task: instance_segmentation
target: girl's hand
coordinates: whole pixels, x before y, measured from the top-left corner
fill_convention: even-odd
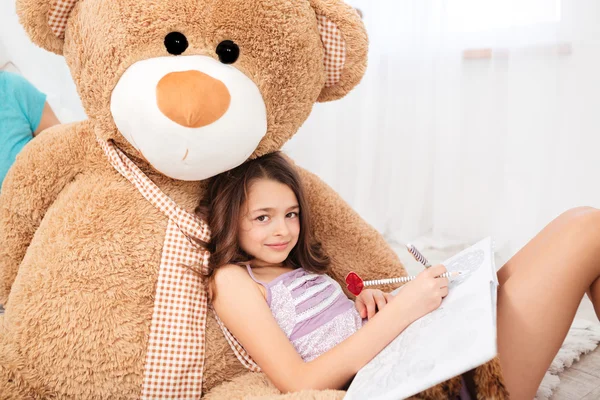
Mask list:
[[[355,298],[355,306],[361,317],[371,319],[375,315],[377,311],[381,311],[385,306],[389,302],[395,297],[389,293],[385,293],[377,289],[365,289]]]
[[[395,301],[403,308],[403,312],[407,313],[412,321],[414,321],[435,310],[441,305],[442,299],[448,295],[448,278],[437,278],[447,271],[444,265],[439,264],[431,267],[421,272],[416,279],[405,284],[395,297]]]

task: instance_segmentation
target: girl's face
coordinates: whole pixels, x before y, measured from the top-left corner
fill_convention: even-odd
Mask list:
[[[299,214],[300,210],[297,199],[294,193],[287,185],[268,179],[260,179],[253,182],[249,187],[247,201],[242,205],[238,239],[240,246],[246,253],[255,258],[256,266],[265,266],[283,263],[297,243],[300,230]]]

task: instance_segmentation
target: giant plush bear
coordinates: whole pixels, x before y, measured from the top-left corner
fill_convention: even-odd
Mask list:
[[[179,243],[186,248],[182,252],[202,257],[202,252],[192,245],[207,232],[192,213],[204,195],[206,179],[256,157],[279,149],[303,124],[315,102],[343,98],[360,80],[366,67],[367,37],[357,12],[339,0],[16,0],[22,24],[35,44],[65,57],[89,120],[49,129],[25,148],[4,182],[0,199],[0,302],[7,310],[0,318],[0,399],[182,399],[204,397],[220,399],[285,397],[303,399],[344,397],[342,391],[308,391],[281,396],[262,374],[250,372],[237,359],[206,305],[195,259],[178,258]],[[351,210],[328,186],[299,166],[315,218],[315,232],[333,261],[333,276],[341,281],[351,269],[368,278],[404,275],[402,264],[380,235]],[[506,398],[497,362],[476,369],[474,377],[481,398]],[[176,284],[188,278],[187,297],[176,306],[163,302],[171,282],[164,268],[180,268]],[[445,398],[456,395],[461,384],[459,376],[420,395],[424,398]],[[185,319],[195,311],[182,332],[170,317]]]

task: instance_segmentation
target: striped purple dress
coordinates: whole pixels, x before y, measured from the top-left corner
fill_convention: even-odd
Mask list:
[[[363,321],[351,300],[346,297],[339,284],[329,276],[311,273],[301,268],[285,273],[268,283],[257,280],[248,264],[248,272],[254,281],[266,288],[267,302],[277,322],[303,359],[306,363],[316,358],[341,342],[354,333],[363,325]]]

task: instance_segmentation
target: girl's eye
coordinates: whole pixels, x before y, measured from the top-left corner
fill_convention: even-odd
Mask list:
[[[265,215],[262,215],[256,218],[256,220],[260,222],[264,222],[268,221],[268,219],[269,217]]]
[[[291,212],[287,214],[287,217],[290,218],[294,218],[298,217],[298,213],[296,212]]]

